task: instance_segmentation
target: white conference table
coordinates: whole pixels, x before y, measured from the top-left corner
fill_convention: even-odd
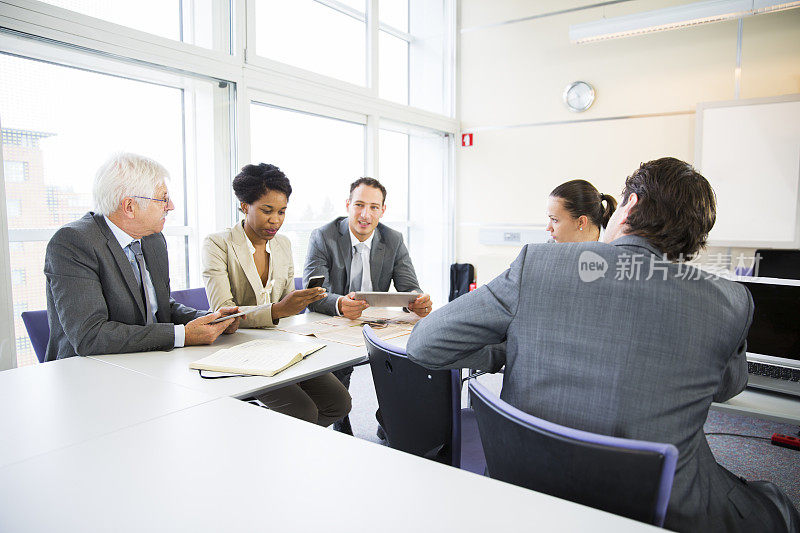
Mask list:
[[[120,532],[163,531],[219,532],[284,531],[514,531],[530,529],[569,531],[625,532],[654,530],[651,526],[480,476],[357,439],[228,398],[221,398],[0,469],[0,520],[3,530],[34,532],[43,531]]]
[[[82,357],[74,357],[45,364],[0,371],[0,405],[4,406],[0,419],[0,467],[17,462],[196,405],[213,400],[212,396]],[[2,513],[0,513],[0,530],[6,530],[2,525]]]
[[[211,395],[216,398],[227,397],[243,398],[250,397],[255,393],[271,390],[367,360],[365,348],[318,340],[313,337],[292,334],[274,329],[241,329],[230,335],[221,335],[213,344],[205,346],[193,346],[166,351],[155,351],[136,353],[90,356],[94,360],[110,364]],[[258,339],[293,340],[325,343],[326,347],[312,354],[305,359],[272,377],[253,376],[218,379],[203,379],[197,371],[189,368],[190,363],[207,356],[223,348]],[[281,325],[301,324],[330,317],[316,313],[306,313],[281,320]]]

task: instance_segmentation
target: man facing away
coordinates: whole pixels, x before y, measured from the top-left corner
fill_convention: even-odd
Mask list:
[[[350,184],[350,194],[346,202],[348,217],[339,217],[322,227],[314,230],[311,234],[303,277],[306,286],[311,276],[325,276],[324,286],[328,294],[325,298],[309,305],[312,311],[354,319],[359,318],[368,305],[365,301],[355,299],[355,292],[388,291],[392,281],[397,292],[417,292],[422,293],[407,249],[403,242],[402,234],[379,222],[386,210],[386,189],[377,179],[362,177]],[[407,307],[422,318],[430,313],[432,305],[429,295],[421,294]],[[353,367],[333,372],[348,389]],[[334,424],[337,430],[352,434],[346,418],[344,424]]]
[[[747,384],[746,339],[754,307],[745,287],[723,279],[715,279],[675,259],[692,257],[704,244],[715,220],[715,195],[709,183],[689,165],[671,157],[644,163],[626,181],[621,206],[612,216],[602,243],[548,244],[526,245],[508,270],[480,289],[458,298],[417,325],[407,344],[409,358],[429,368],[479,368],[496,371],[505,364],[501,398],[519,409],[546,420],[574,428],[607,435],[675,444],[680,452],[664,528],[681,531],[794,531],[798,512],[774,484],[741,480],[716,463],[702,430],[712,401],[722,402],[740,393]]]
[[[96,210],[60,228],[48,243],[45,259],[46,291],[50,335],[46,353],[46,361],[81,355],[167,350],[186,345],[210,344],[223,332],[232,333],[237,329],[240,318],[230,319],[211,325],[213,319],[237,312],[237,308],[224,308],[211,314],[178,304],[170,296],[168,258],[165,238],[162,233],[167,213],[174,209],[166,184],[168,173],[159,163],[137,154],[121,153],[114,156],[99,169],[94,182],[93,193]]]

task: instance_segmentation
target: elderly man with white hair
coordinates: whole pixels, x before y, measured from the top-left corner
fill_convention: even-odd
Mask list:
[[[168,173],[161,164],[137,154],[123,153],[114,156],[99,169],[95,179],[93,193],[96,212],[91,212],[59,229],[48,243],[45,259],[46,291],[50,335],[46,353],[46,361],[81,355],[134,352],[152,350],[166,350],[187,345],[210,344],[222,333],[234,333],[241,319],[233,318],[213,324],[214,319],[239,311],[236,307],[223,308],[213,314],[177,304],[170,296],[168,258],[166,241],[162,233],[167,213],[174,209],[166,184]]]

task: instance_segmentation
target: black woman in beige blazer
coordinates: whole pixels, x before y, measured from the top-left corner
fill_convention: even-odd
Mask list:
[[[289,239],[281,235],[276,235],[269,241],[270,255],[267,286],[263,284],[253,258],[255,251],[254,246],[245,234],[243,219],[236,225],[221,232],[209,235],[204,241],[202,252],[203,262],[203,278],[209,302],[213,309],[226,306],[241,306],[243,311],[247,311],[247,307],[268,304],[267,308],[249,314],[242,320],[240,327],[247,328],[270,327],[277,325],[278,321],[272,319],[272,303],[282,301],[294,288],[294,271],[292,259],[291,245]]]
[[[267,304],[266,308],[248,314],[239,326],[245,328],[273,327],[281,318],[297,314],[313,302],[325,297],[325,290],[321,288],[294,290],[294,273],[290,241],[277,233],[283,223],[291,189],[289,181],[280,169],[272,165],[262,163],[258,165],[246,165],[232,183],[245,219],[232,227],[206,237],[202,247],[203,278],[211,309],[237,305],[247,312],[247,307]],[[351,407],[351,398],[346,388],[330,373],[256,396],[269,409],[325,426],[347,415]]]

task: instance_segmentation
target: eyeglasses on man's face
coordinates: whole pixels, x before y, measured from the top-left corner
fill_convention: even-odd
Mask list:
[[[140,196],[132,196],[133,198],[146,199],[159,202],[163,202],[163,206],[165,210],[169,205],[171,200],[169,195],[168,195],[164,198],[156,198]]]

